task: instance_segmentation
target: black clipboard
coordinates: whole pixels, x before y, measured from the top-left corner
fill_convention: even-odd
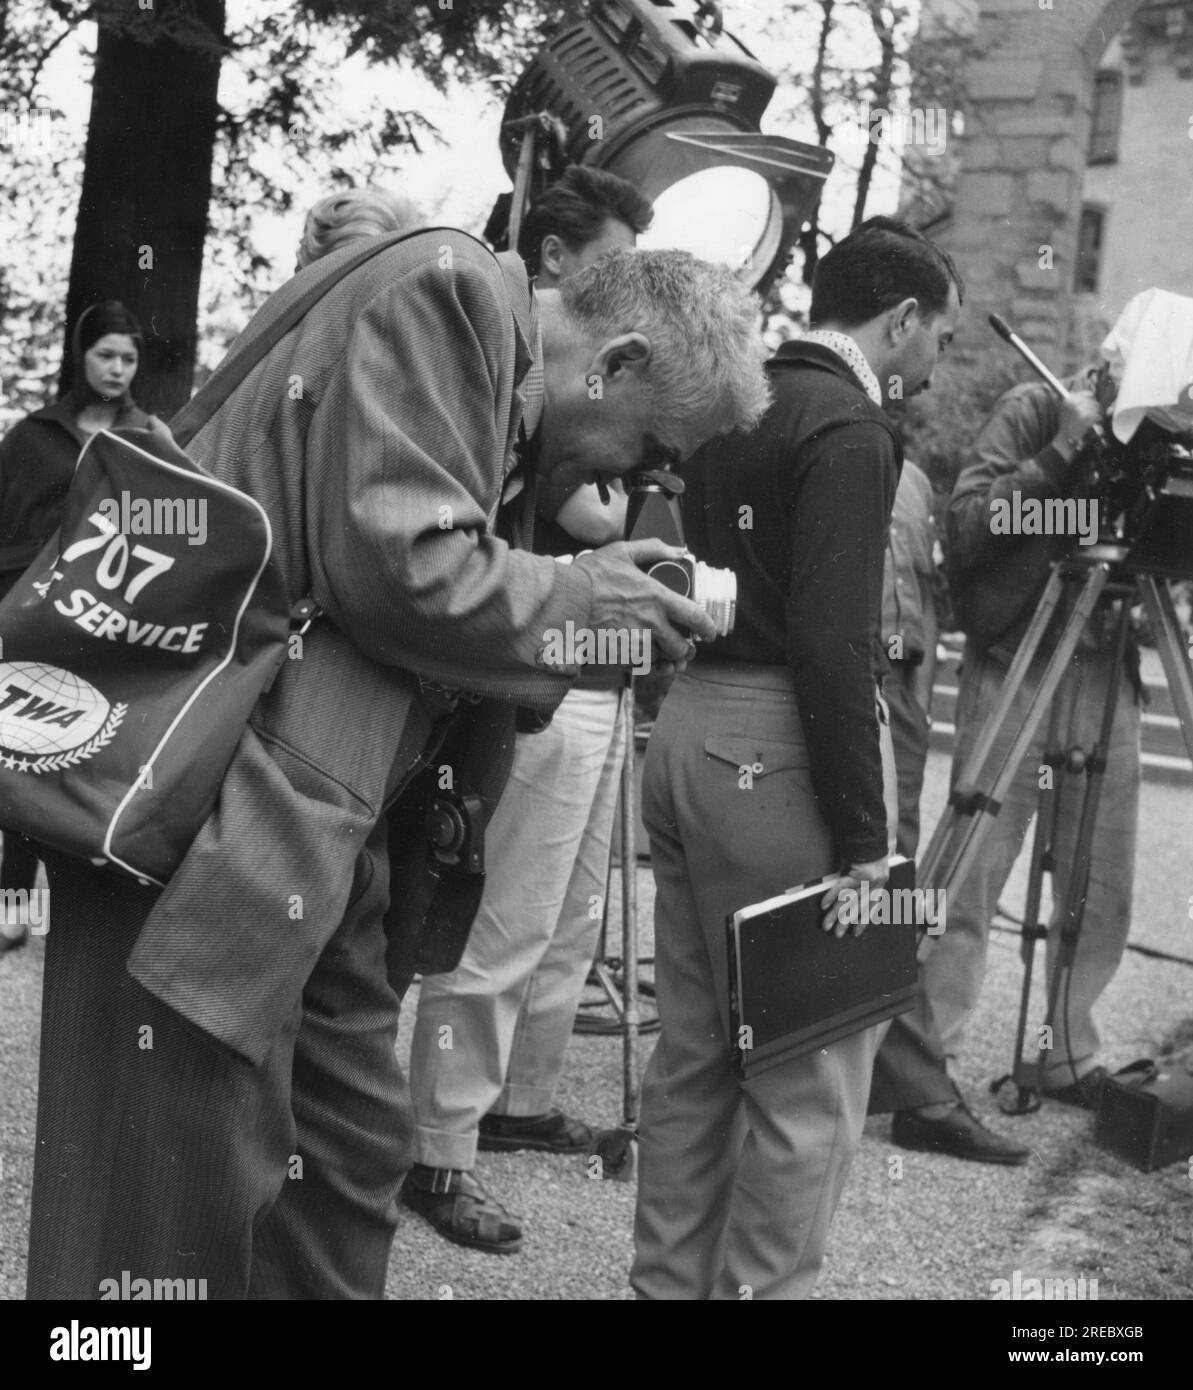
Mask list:
[[[914,860],[894,855],[883,898],[865,888],[850,905],[870,924],[859,938],[851,932],[840,938],[823,929],[820,902],[827,880],[822,878],[731,914],[727,917],[731,1035],[730,1043],[737,1072],[745,1079],[770,1067],[797,1058],[912,1008],[918,991],[917,940],[926,922],[936,916],[937,899],[916,890]]]

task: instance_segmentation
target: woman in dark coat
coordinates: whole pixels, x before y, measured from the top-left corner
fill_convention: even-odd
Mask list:
[[[21,419],[0,442],[0,599],[5,595],[58,529],[67,493],[82,445],[98,430],[125,427],[146,428],[150,418],[136,406],[130,393],[143,345],[140,325],[122,305],[114,300],[92,305],[79,316],[72,335],[74,385],[60,400]],[[6,831],[0,877],[0,890],[33,890],[39,855],[29,841]],[[0,954],[25,944],[28,924],[7,920],[5,905],[14,900],[0,895]]]

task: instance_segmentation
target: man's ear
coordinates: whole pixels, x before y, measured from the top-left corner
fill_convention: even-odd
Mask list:
[[[557,277],[561,274],[562,266],[562,258],[565,248],[560,238],[554,234],[549,234],[543,238],[540,246],[539,257],[540,266],[553,276]]]
[[[919,308],[918,300],[910,296],[888,310],[888,328],[893,342],[898,343],[910,330],[912,326],[911,320]]]
[[[598,350],[593,360],[590,370],[610,381],[626,373],[644,373],[652,354],[652,347],[649,339],[643,333],[629,332],[606,341]]]

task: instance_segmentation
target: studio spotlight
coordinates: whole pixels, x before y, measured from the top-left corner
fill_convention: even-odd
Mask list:
[[[821,147],[759,133],[759,123],[777,83],[741,43],[723,30],[717,5],[676,0],[592,0],[586,20],[563,29],[543,47],[519,78],[506,105],[501,156],[515,187],[491,217],[487,235],[499,243],[517,245],[524,210],[571,164],[587,164],[629,179],[655,206],[655,223],[639,245],[683,247],[705,258],[734,265],[752,288],[763,289],[781,269],[817,202],[834,157]]]

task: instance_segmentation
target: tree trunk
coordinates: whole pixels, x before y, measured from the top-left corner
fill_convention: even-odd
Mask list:
[[[832,32],[835,0],[820,0],[821,18],[816,55],[811,82],[811,108],[820,147],[827,147],[832,132],[825,115],[825,81],[828,43]],[[820,238],[819,199],[808,223],[797,240],[803,255],[802,279],[809,288],[812,284],[819,257]]]
[[[217,89],[224,34],[225,0],[118,0],[101,13],[90,118],[67,301],[67,335],[60,386],[65,392],[74,377],[70,351],[70,330],[84,308],[99,299],[118,299],[139,318],[145,337],[145,350],[133,390],[142,407],[168,417],[189,398],[195,359],[197,314],[217,117]]]
[[[892,94],[894,89],[893,77],[895,57],[894,19],[886,13],[880,0],[869,0],[868,9],[875,34],[880,43],[881,57],[875,76],[873,110],[890,111]],[[876,132],[871,124],[856,187],[855,200],[850,230],[859,226],[864,219],[869,190],[876,165],[882,126]]]

